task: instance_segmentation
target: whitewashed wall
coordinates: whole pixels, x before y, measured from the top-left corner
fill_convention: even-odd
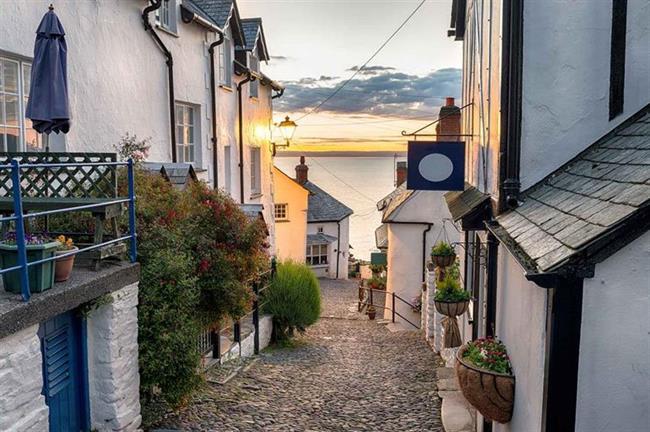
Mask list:
[[[547,335],[546,330],[548,291],[525,279],[523,269],[503,246],[499,246],[498,254],[497,289],[497,311],[496,336],[502,340],[507,347],[516,379],[514,410],[511,422],[504,425],[494,423],[496,432],[540,431],[543,411],[545,348]]]
[[[645,0],[628,0],[624,112],[610,122],[609,117],[610,54],[612,15],[611,1],[598,0],[593,2],[555,1],[527,1],[524,8],[524,47],[521,175],[522,189],[526,189],[579,153],[632,114],[650,102],[650,26],[650,3]]]
[[[307,224],[307,234],[317,234],[319,227],[323,228],[323,233],[330,236],[340,238],[339,279],[347,279],[348,275],[349,247],[349,218],[344,218],[340,223],[340,234],[337,222],[312,222]],[[336,278],[337,272],[337,250],[339,242],[335,241],[329,245],[328,267],[324,268],[315,266],[314,270],[318,277]]]
[[[647,430],[650,420],[650,347],[649,343],[650,325],[650,283],[648,277],[650,270],[650,233],[646,233],[620,251],[596,266],[595,277],[584,281],[583,307],[578,384],[576,431],[582,432],[604,430],[615,430],[619,432],[633,432]]]

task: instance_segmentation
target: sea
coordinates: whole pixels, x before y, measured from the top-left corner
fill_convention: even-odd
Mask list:
[[[381,214],[378,210],[375,203],[395,189],[395,161],[404,160],[403,155],[395,154],[376,156],[361,156],[357,155],[343,156],[336,156],[306,155],[306,163],[309,167],[308,176],[309,180],[352,209],[354,213],[350,219],[350,242],[353,256],[359,259],[369,260],[371,251],[376,251],[374,231],[381,223]],[[295,167],[299,162],[299,155],[277,155],[275,159],[275,165],[281,170],[295,179]]]

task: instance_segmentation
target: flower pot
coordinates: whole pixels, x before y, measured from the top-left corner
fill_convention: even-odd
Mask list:
[[[515,380],[514,375],[502,374],[478,368],[463,359],[463,354],[467,345],[463,345],[457,352],[455,368],[461,390],[466,400],[480,412],[486,419],[505,424],[511,420],[514,402]]]
[[[435,307],[438,312],[443,315],[450,317],[454,317],[459,316],[465,313],[468,309],[469,301],[455,302],[450,302],[440,301],[434,300]]]
[[[376,316],[376,311],[374,310],[369,310],[367,313],[369,320],[375,320]]]
[[[50,261],[45,263],[28,267],[28,276],[31,293],[39,293],[49,289],[54,285],[54,271],[55,267],[54,262]],[[26,245],[27,261],[30,262],[49,258],[53,256],[60,243],[56,241],[47,243],[34,245]],[[13,267],[18,265],[18,257],[17,246],[0,243],[0,260],[3,268]],[[2,274],[5,291],[21,294],[20,277],[20,273],[18,270]]]
[[[55,282],[62,282],[68,280],[72,272],[74,262],[76,255],[66,256],[66,257],[55,260]],[[70,250],[66,250],[56,251],[54,255],[60,255],[74,251],[79,249],[75,247]]]
[[[445,267],[451,266],[454,262],[456,258],[456,257],[455,253],[454,255],[432,255],[432,262],[433,262],[435,266],[444,268]]]

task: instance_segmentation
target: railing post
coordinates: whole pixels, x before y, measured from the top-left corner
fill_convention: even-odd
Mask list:
[[[219,359],[220,357],[220,337],[218,329],[212,329],[211,332],[212,354],[212,358],[215,359]]]
[[[127,172],[128,180],[129,215],[130,246],[130,256],[131,262],[135,262],[137,259],[137,251],[136,228],[135,194],[135,185],[133,160],[129,157],[128,162]]]
[[[392,292],[392,323],[395,323],[396,310],[395,309],[395,292]]]
[[[20,275],[21,290],[23,301],[29,301],[31,294],[29,284],[29,278],[27,261],[23,213],[21,183],[20,164],[17,159],[11,159],[12,171],[12,185],[14,212],[16,219],[15,223],[16,229],[16,241],[18,256],[18,263],[21,267],[19,271]]]
[[[239,356],[241,357],[242,348],[241,345],[241,327],[239,319],[235,321],[233,329],[234,338],[234,342],[238,343],[239,347]]]
[[[255,282],[253,285],[254,296],[253,307],[253,312],[254,336],[254,353],[255,355],[259,354],[259,282]]]

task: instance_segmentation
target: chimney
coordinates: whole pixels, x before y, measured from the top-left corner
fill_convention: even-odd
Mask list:
[[[400,161],[396,162],[396,182],[395,186],[398,187],[404,183],[406,182],[407,176],[407,163],[404,161]]]
[[[461,141],[460,132],[461,134],[461,117],[460,108],[455,105],[455,98],[447,96],[445,106],[441,107],[439,115],[440,120],[436,126],[437,141]]]
[[[308,181],[308,167],[305,163],[305,157],[301,155],[300,160],[300,164],[296,166],[295,170],[296,172],[296,181],[302,185]]]

